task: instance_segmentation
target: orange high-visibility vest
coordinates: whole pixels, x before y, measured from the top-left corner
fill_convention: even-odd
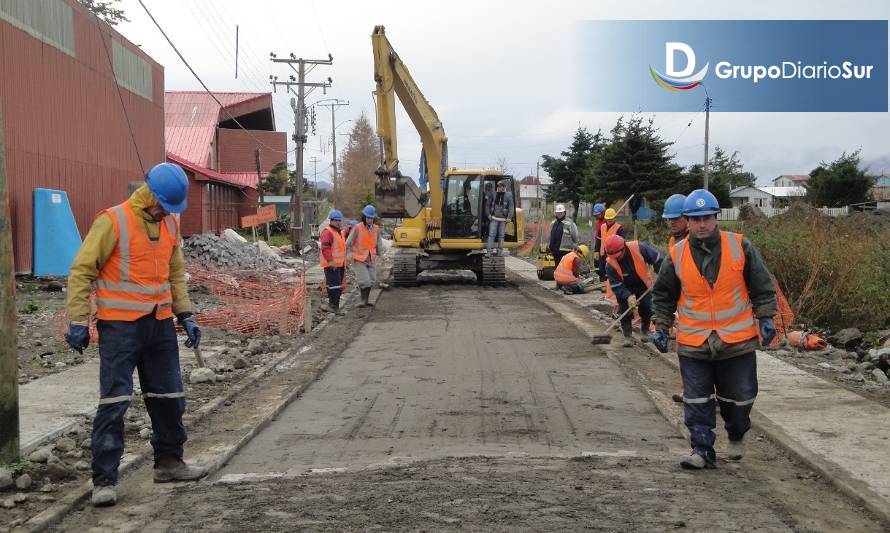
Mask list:
[[[676,238],[672,235],[669,237],[668,250],[674,249],[672,248],[679,242],[686,239],[687,237],[685,236],[679,239]]]
[[[554,279],[557,283],[562,284],[574,283],[578,281],[579,278],[574,274],[574,266],[579,257],[576,252],[568,252],[561,260],[554,272]]]
[[[353,260],[357,262],[364,262],[370,254],[371,264],[376,264],[377,256],[377,243],[379,228],[374,224],[372,230],[368,232],[367,225],[363,223],[355,224],[353,231],[357,233],[353,242],[352,250]]]
[[[600,253],[603,254],[605,253],[605,249],[604,249],[606,241],[610,236],[617,234],[618,230],[622,227],[620,223],[615,222],[610,228],[606,222],[600,226],[600,237],[601,241],[600,246],[601,246]]]
[[[337,231],[330,227],[326,227],[325,231],[329,232],[333,235],[332,244],[332,261],[327,261],[322,253],[320,256],[320,264],[321,268],[326,268],[331,267],[340,268],[345,266],[346,258],[346,247],[345,240],[339,231]]]
[[[627,241],[626,246],[631,255],[632,260],[637,276],[643,281],[647,288],[652,286],[652,281],[649,270],[641,251],[640,246],[638,241]],[[625,276],[618,260],[611,257],[607,257],[607,264],[611,266],[618,274],[621,279]]]
[[[700,272],[693,258],[688,239],[681,240],[670,251],[676,274],[681,283],[681,295],[678,303],[677,342],[683,345],[695,347],[702,345],[714,330],[725,343],[739,343],[758,337],[758,332],[744,276],[745,257],[742,245],[743,235],[721,230],[721,257],[717,280],[713,287]]]
[[[102,320],[134,321],[154,311],[156,319],[161,320],[173,317],[171,286],[169,280],[169,263],[177,244],[178,224],[172,215],[166,216],[160,226],[158,242],[152,243],[142,223],[127,202],[103,211],[111,217],[117,241],[114,250],[101,269],[94,283],[98,318]]]

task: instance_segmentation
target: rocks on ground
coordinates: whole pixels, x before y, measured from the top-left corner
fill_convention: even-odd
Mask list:
[[[288,263],[281,260],[271,248],[266,246],[265,254],[258,246],[251,243],[234,239],[220,238],[213,234],[202,234],[192,236],[184,240],[183,249],[186,258],[199,262],[203,265],[226,269],[247,270],[265,270],[269,271],[287,267]]]

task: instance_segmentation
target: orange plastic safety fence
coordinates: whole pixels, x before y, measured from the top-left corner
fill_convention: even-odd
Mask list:
[[[194,312],[195,318],[199,325],[217,328],[250,336],[285,335],[297,333],[302,323],[306,294],[305,280],[301,272],[289,272],[249,270],[219,272],[207,270],[201,266],[190,264],[185,269],[190,275],[189,285],[203,287],[212,297],[207,305],[197,306]]]
[[[795,316],[774,275],[772,281],[776,291],[777,307],[777,313],[775,317],[775,324],[777,332],[776,337],[770,345],[770,347],[777,347],[786,337],[787,333],[791,330],[794,323]]]
[[[523,257],[528,255],[535,247],[538,241],[538,236],[539,222],[534,222],[531,226],[530,232],[533,236],[520,246],[516,248],[513,254],[514,255]]]

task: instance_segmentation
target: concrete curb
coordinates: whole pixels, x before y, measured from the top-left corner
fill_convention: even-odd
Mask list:
[[[84,502],[90,497],[93,486],[91,479],[66,494],[55,504],[34,516],[13,531],[41,532],[54,525],[77,506]],[[215,398],[193,413],[184,416],[184,422],[188,427],[199,422],[226,402],[267,376],[288,359],[301,353],[302,348],[293,353],[288,352],[280,356],[263,368],[258,369],[247,378],[232,388],[226,393]],[[225,453],[223,459],[215,461],[209,466],[208,476],[213,474],[288,405],[303,392],[337,357],[331,357],[315,374],[311,380],[291,393],[274,411],[272,415],[266,418]],[[118,471],[120,479],[135,470],[152,457],[153,452],[150,445],[145,444],[140,451],[122,461]],[[318,324],[305,339],[310,340],[323,331],[333,318],[327,317]],[[380,290],[372,291],[372,297],[376,303]],[[353,293],[348,293],[342,298],[346,302],[352,299]]]
[[[781,428],[757,411],[756,406],[752,412],[752,424],[797,460],[818,472],[832,483],[839,491],[852,498],[859,501],[871,512],[884,521],[890,522],[890,510],[885,499],[850,476],[847,472],[837,465],[813,453],[785,433]],[[688,433],[682,419],[672,412],[673,401],[660,393],[649,389],[640,381],[645,379],[638,375],[634,379],[652,400],[656,408],[668,422],[675,426],[684,437],[688,439]],[[568,314],[558,304],[520,285],[516,285],[520,292],[545,305],[574,325],[585,335],[590,334],[579,322],[578,317]],[[663,354],[652,345],[644,343],[643,347],[649,350],[673,368],[679,369],[675,351]],[[629,367],[607,349],[605,349],[606,356],[627,371],[639,374],[638,370]],[[579,310],[585,309],[567,298],[566,305],[570,305]],[[550,296],[562,297],[555,294]],[[598,319],[591,317],[591,321]]]

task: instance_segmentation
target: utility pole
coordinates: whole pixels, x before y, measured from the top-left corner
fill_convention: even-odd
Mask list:
[[[18,460],[20,452],[19,443],[18,372],[16,331],[15,284],[10,212],[8,196],[3,127],[2,109],[0,109],[0,285],[0,341],[0,463],[10,463]]]
[[[294,191],[292,192],[290,209],[292,218],[291,229],[291,237],[294,253],[301,253],[304,241],[303,201],[304,147],[307,140],[307,128],[305,98],[316,88],[321,88],[325,94],[326,89],[331,86],[332,81],[330,77],[322,83],[306,83],[306,74],[319,65],[332,65],[334,59],[330,53],[327,60],[297,58],[292,52],[288,59],[280,59],[273,52],[270,59],[274,63],[284,63],[297,73],[297,78],[290,74],[289,81],[279,81],[277,76],[270,76],[270,82],[277,93],[277,86],[283,86],[290,92],[296,94],[296,99],[292,98],[291,103],[295,116],[294,123],[294,140],[296,144],[296,161]],[[294,93],[293,85],[298,89]]]
[[[332,149],[333,153],[332,166],[332,175],[333,197],[336,202],[338,198],[338,186],[337,159],[336,136],[336,130],[335,109],[340,106],[349,105],[348,101],[337,99],[328,99],[316,102],[316,105],[321,105],[330,108],[332,129]],[[331,102],[322,104],[321,102]]]
[[[705,109],[706,113],[705,124],[704,156],[704,164],[703,171],[704,179],[703,188],[708,191],[709,183],[709,114],[711,101],[712,101],[710,97],[706,96]]]

